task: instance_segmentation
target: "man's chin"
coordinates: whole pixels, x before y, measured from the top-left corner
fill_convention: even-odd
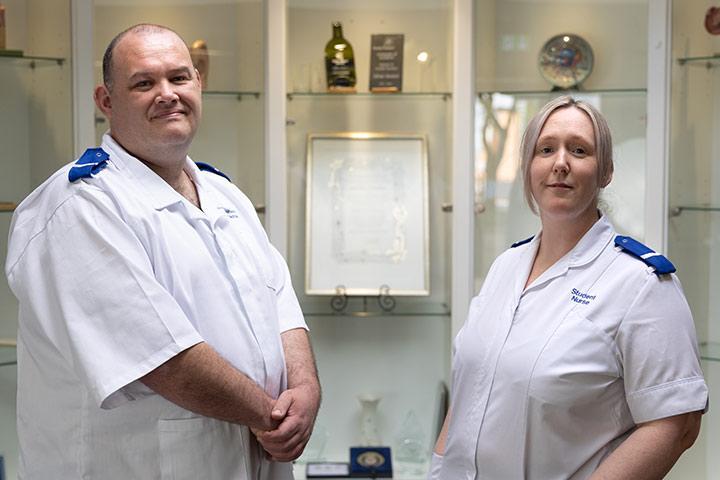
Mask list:
[[[149,132],[148,138],[154,138],[168,145],[180,145],[190,143],[194,137],[195,131],[189,127],[183,126],[184,127],[168,125],[156,132],[157,136],[154,136]]]

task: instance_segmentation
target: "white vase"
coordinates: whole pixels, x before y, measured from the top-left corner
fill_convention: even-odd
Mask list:
[[[358,397],[362,408],[361,414],[360,435],[360,446],[376,446],[380,445],[380,440],[377,425],[377,406],[381,398],[376,396],[368,395],[362,395]]]

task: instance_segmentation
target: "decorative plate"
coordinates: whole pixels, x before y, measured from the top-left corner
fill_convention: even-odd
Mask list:
[[[706,11],[705,22],[705,27],[709,34],[717,35],[720,34],[720,7],[711,7]]]
[[[572,34],[560,34],[549,39],[544,45],[539,53],[538,64],[541,75],[558,89],[568,89],[579,86],[590,74],[592,70],[594,58],[593,52],[588,42],[578,35]]]

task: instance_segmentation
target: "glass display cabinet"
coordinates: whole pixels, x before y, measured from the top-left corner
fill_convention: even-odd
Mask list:
[[[157,23],[174,29],[194,51],[196,63],[206,53],[203,92],[203,117],[189,154],[194,160],[209,163],[227,174],[240,189],[246,193],[261,214],[265,211],[264,125],[265,110],[263,101],[264,79],[263,57],[264,53],[264,8],[262,0],[219,2],[208,5],[203,2],[170,2],[163,0],[93,0],[93,13],[95,84],[101,83],[103,53],[112,38],[122,30],[138,23]],[[95,112],[95,132],[97,144],[109,126],[100,111]]]
[[[521,137],[528,122],[537,111],[552,98],[569,94],[593,104],[607,117],[613,135],[615,168],[614,180],[604,192],[602,208],[619,230],[640,239],[644,238],[647,101],[646,97],[648,18],[648,1],[616,1],[610,4],[579,1],[533,1],[476,0],[476,82],[477,94],[475,136],[475,288],[479,290],[485,275],[496,256],[515,242],[535,234],[539,229],[539,219],[529,211],[524,199],[519,149]],[[567,37],[578,36],[587,42],[590,53],[569,42],[566,49],[579,59],[592,55],[594,59],[587,79],[568,90],[561,90],[543,77],[539,62],[551,54],[544,50],[546,42],[558,35]],[[553,62],[562,62],[563,58],[555,57]],[[572,75],[585,73],[577,70]]]
[[[604,197],[605,211],[621,231],[665,249],[677,268],[696,320],[704,369],[712,392],[720,383],[720,304],[713,293],[720,287],[720,171],[718,157],[720,39],[701,28],[707,5],[699,0],[622,0],[606,2],[579,0],[231,0],[208,3],[198,0],[5,0],[8,50],[22,50],[20,57],[0,53],[0,138],[6,175],[0,176],[0,250],[5,253],[12,210],[34,187],[108,129],[105,118],[91,106],[85,86],[72,98],[79,80],[100,83],[102,54],[114,34],[138,22],[157,22],[174,28],[200,54],[207,50],[202,123],[191,149],[192,158],[210,163],[226,173],[252,199],[273,241],[287,257],[295,289],[309,325],[325,395],[313,439],[296,467],[296,478],[304,478],[307,461],[349,461],[349,447],[360,444],[371,398],[380,399],[371,422],[382,444],[392,447],[395,477],[401,480],[425,478],[426,461],[442,418],[449,382],[451,340],[464,319],[470,293],[478,290],[493,259],[515,241],[536,233],[539,223],[524,204],[519,169],[519,138],[532,115],[548,100],[566,92],[554,91],[538,70],[538,56],[546,41],[557,34],[578,35],[588,42],[595,56],[591,72],[572,94],[592,102],[607,116],[614,136],[616,174]],[[308,294],[308,249],[316,241],[307,231],[313,204],[309,199],[310,138],[353,134],[347,138],[416,136],[423,139],[426,182],[422,188],[427,215],[426,257],[429,294],[395,296],[376,257],[364,259],[377,273],[377,295]],[[2,275],[0,282],[0,448],[8,479],[16,478],[17,462],[15,419],[17,305]],[[328,93],[324,57],[333,22],[340,22],[354,53],[357,82],[354,93]],[[669,478],[712,478],[720,464],[714,452],[720,440],[720,423],[711,409],[696,447],[683,457]],[[402,35],[401,87],[394,93],[373,93],[371,82],[374,35]],[[347,225],[374,241],[368,218],[388,212],[365,209],[375,193],[353,182],[355,204],[343,214]],[[667,24],[652,19],[666,7],[672,18],[672,58],[655,70],[658,43],[668,42]],[[669,102],[670,127],[659,131],[653,126],[662,102]],[[393,173],[361,172],[398,191]],[[653,172],[665,172],[665,152],[657,149],[669,140],[669,180]],[[336,261],[346,253],[328,241],[327,258]],[[667,90],[654,86],[666,73],[672,82]],[[330,225],[331,238],[342,231]]]
[[[62,165],[73,159],[73,110],[71,56],[70,1],[45,2],[38,0],[4,0],[5,12],[5,50],[0,50],[0,142],[3,151],[2,156],[3,174],[0,178],[0,249],[4,261],[9,227],[14,207],[51,173]],[[17,467],[17,446],[15,420],[15,401],[17,380],[15,362],[15,342],[17,326],[17,303],[8,286],[4,273],[0,279],[0,453],[4,458],[6,478],[15,478]]]
[[[720,301],[717,294],[720,287],[720,141],[717,133],[720,126],[720,37],[712,34],[703,26],[710,6],[707,2],[694,0],[685,2],[674,2],[672,12],[672,47],[669,173],[670,177],[668,195],[669,208],[668,235],[668,254],[675,263],[694,317],[703,360],[703,367],[712,400],[720,388]],[[720,470],[720,460],[715,453],[720,443],[720,416],[712,407],[704,417],[702,431],[696,447],[690,453],[694,460],[686,478],[714,478]]]
[[[287,140],[289,227],[288,257],[294,285],[311,331],[324,392],[316,430],[307,452],[295,468],[297,478],[304,478],[306,461],[349,461],[349,447],[361,444],[362,397],[379,397],[376,425],[380,444],[392,447],[395,479],[423,478],[438,423],[439,382],[446,383],[450,340],[450,265],[451,219],[449,205],[452,193],[452,4],[445,0],[368,2],[320,2],[289,0],[287,4]],[[416,296],[395,295],[392,284],[387,286],[395,305],[386,312],[382,306],[381,285],[391,283],[384,275],[386,265],[383,258],[367,256],[367,262],[371,262],[378,294],[342,296],[342,287],[336,296],[307,294],[306,250],[321,239],[307,234],[309,211],[314,205],[308,201],[308,162],[318,162],[308,144],[311,135],[344,135],[392,137],[417,134],[425,139],[427,158],[427,184],[422,194],[427,204],[429,294]],[[371,93],[371,36],[380,34],[403,34],[401,90],[393,93]],[[332,22],[341,22],[344,36],[353,48],[357,78],[356,93],[328,93],[323,49],[332,35]],[[382,181],[353,194],[355,203],[341,206],[352,219],[341,226],[329,227],[335,236],[345,235],[344,230],[372,237],[370,225],[361,226],[361,217],[371,214],[373,194],[381,194]],[[370,175],[370,169],[355,163],[352,151],[337,151],[334,158],[353,169],[352,175]],[[328,259],[338,258],[348,253],[333,243]],[[376,211],[378,222],[393,207],[389,203]],[[348,181],[341,181],[338,187],[342,195],[354,189]],[[407,443],[411,441],[419,460],[414,463]],[[351,274],[335,284],[353,282]],[[420,239],[407,237],[407,245]],[[380,177],[393,175],[389,169]]]

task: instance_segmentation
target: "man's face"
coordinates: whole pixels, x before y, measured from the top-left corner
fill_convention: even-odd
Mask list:
[[[149,161],[158,162],[157,152],[187,150],[197,129],[201,114],[201,88],[199,78],[194,68],[186,45],[173,32],[161,31],[146,33],[131,33],[122,38],[113,51],[111,76],[113,80],[110,92],[103,85],[96,89],[96,103],[110,121],[110,128],[113,138],[132,154]]]

